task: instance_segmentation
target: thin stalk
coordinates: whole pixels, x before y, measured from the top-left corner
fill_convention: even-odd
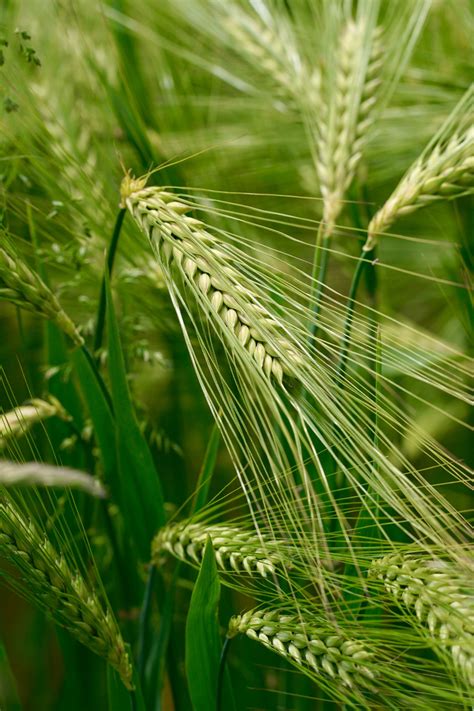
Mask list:
[[[96,323],[96,327],[94,341],[94,354],[98,352],[102,345],[105,322],[106,302],[106,295],[105,272],[102,279],[100,296]],[[113,268],[121,230],[126,213],[126,208],[121,208],[117,215],[107,255],[106,264],[106,269],[110,277],[112,274]]]
[[[312,311],[312,317],[309,326],[310,337],[309,341],[312,346],[318,331],[317,320],[321,307],[321,303],[327,272],[329,260],[329,245],[331,233],[327,231],[325,223],[321,222],[318,229],[313,262],[312,275],[312,290],[310,298],[310,307]]]
[[[356,298],[362,275],[368,264],[373,261],[374,250],[369,252],[362,252],[358,260],[354,273],[348,297],[344,327],[341,345],[341,349],[339,362],[337,370],[338,381],[341,382],[346,370],[348,353],[355,307]]]
[[[223,708],[222,701],[224,682],[224,677],[228,652],[230,647],[231,639],[230,637],[226,637],[224,641],[221,653],[218,674],[217,682],[216,703],[216,711],[222,711]]]
[[[144,596],[139,619],[138,642],[137,667],[140,678],[143,684],[144,673],[147,654],[149,624],[154,586],[156,578],[156,566],[150,563]]]

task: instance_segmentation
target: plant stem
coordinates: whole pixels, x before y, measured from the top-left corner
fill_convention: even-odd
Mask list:
[[[362,252],[358,260],[354,273],[348,297],[344,327],[341,345],[341,349],[339,362],[337,370],[338,381],[341,382],[346,370],[348,352],[350,341],[357,293],[363,272],[374,259],[374,249],[369,252]]]
[[[220,660],[218,674],[217,682],[216,703],[216,711],[222,711],[222,700],[224,681],[224,676],[226,665],[226,661],[231,641],[231,637],[226,637],[223,644]]]
[[[94,343],[94,352],[96,355],[102,345],[105,322],[106,296],[105,273],[102,279],[100,297],[97,316]],[[119,238],[122,226],[126,213],[126,208],[121,208],[117,215],[107,255],[106,266],[109,276],[112,274]]]
[[[321,222],[318,230],[313,262],[312,275],[312,292],[310,298],[310,308],[312,311],[312,317],[309,327],[310,337],[309,341],[312,346],[318,331],[317,320],[320,311],[323,292],[329,261],[329,245],[331,234],[327,229],[325,224]]]
[[[137,664],[138,672],[143,684],[143,678],[147,653],[148,632],[150,612],[154,586],[156,578],[156,565],[150,564],[146,586],[139,620],[138,643],[138,647]]]

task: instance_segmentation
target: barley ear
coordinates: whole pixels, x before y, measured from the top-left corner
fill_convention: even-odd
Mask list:
[[[84,579],[80,573],[70,568],[64,557],[56,551],[46,536],[38,530],[33,521],[27,519],[15,505],[5,496],[0,496],[0,556],[6,559],[18,569],[23,585],[15,580],[14,584],[23,594],[27,595],[55,622],[66,629],[69,633],[93,652],[107,661],[119,674],[124,684],[128,689],[132,689],[132,668],[125,645],[112,612],[108,605],[103,604],[94,590]]]
[[[75,325],[61,307],[57,299],[38,274],[35,272],[10,249],[3,245],[0,249],[0,298],[11,302],[24,309],[40,314],[44,317],[51,320],[73,341],[76,346],[82,346],[84,341]]]
[[[426,628],[429,635],[435,644],[434,650],[441,649],[449,654],[453,665],[460,678],[470,687],[474,687],[474,570],[471,563],[465,570],[459,570],[452,564],[439,559],[424,558],[415,554],[394,554],[372,562],[371,575],[382,582],[386,591],[397,603],[414,616],[414,620]]]
[[[472,193],[474,189],[474,135],[472,103],[474,99],[474,87],[471,87],[462,98],[458,105],[435,137],[415,163],[410,167],[389,198],[373,217],[368,228],[368,237],[363,251],[369,251],[375,246],[378,235],[384,232],[400,217],[414,212],[437,201],[453,199],[463,195]]]
[[[302,670],[312,674],[320,675],[326,680],[350,689],[357,687],[372,689],[376,674],[372,662],[373,654],[367,650],[362,642],[344,637],[334,628],[317,624],[309,613],[288,614],[277,610],[268,611],[256,609],[232,618],[229,623],[228,636],[233,637],[239,634],[244,634],[282,656]]]
[[[170,270],[171,266],[193,294],[196,302],[205,309],[227,339],[231,339],[233,347],[246,354],[257,368],[270,378],[282,384],[284,374],[291,376],[294,372],[294,366],[302,357],[295,345],[289,341],[281,326],[255,293],[251,283],[234,267],[234,261],[225,244],[216,238],[201,221],[187,215],[190,207],[171,193],[158,187],[150,187],[129,193],[125,203],[138,224],[148,237],[156,257],[167,273],[169,290],[176,287]],[[126,185],[123,192],[130,190]]]
[[[266,577],[279,569],[291,567],[291,549],[285,542],[272,539],[266,540],[259,537],[252,531],[248,531],[236,526],[210,525],[186,522],[167,526],[157,533],[152,544],[152,561],[158,565],[165,551],[181,560],[194,565],[201,565],[207,539],[210,538],[218,567],[224,572]]]

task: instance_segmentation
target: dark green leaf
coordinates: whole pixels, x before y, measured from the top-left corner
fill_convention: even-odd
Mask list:
[[[210,711],[216,708],[216,694],[221,645],[220,641],[218,619],[218,609],[220,594],[220,586],[215,558],[211,540],[208,539],[200,571],[193,590],[186,625],[186,670],[190,693],[194,711]]]
[[[164,502],[160,481],[156,471],[151,453],[137,422],[129,390],[117,321],[111,296],[109,280],[106,272],[106,315],[109,358],[108,362],[113,404],[116,418],[116,450],[120,481],[122,512],[126,521],[128,531],[135,541],[140,558],[145,561],[150,557],[150,542],[157,529],[165,524]]]

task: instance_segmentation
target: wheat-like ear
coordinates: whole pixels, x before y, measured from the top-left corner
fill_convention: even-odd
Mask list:
[[[364,18],[356,20],[349,19],[340,35],[336,57],[336,67],[334,73],[328,71],[324,81],[335,84],[325,89],[329,103],[322,101],[319,110],[319,116],[316,122],[317,168],[324,205],[323,217],[327,232],[331,233],[342,207],[342,200],[354,177],[356,169],[362,155],[362,150],[374,118],[381,78],[381,71],[383,64],[383,47],[381,27],[370,28]]]
[[[473,118],[474,87],[470,87],[451,115],[419,158],[409,169],[387,201],[371,220],[368,230],[368,237],[364,250],[370,250],[374,247],[378,235],[386,231],[398,218],[443,199],[452,199],[474,191],[474,137]]]
[[[21,585],[15,580],[13,584],[24,594],[29,596],[35,604],[42,608],[51,619],[66,629],[79,641],[96,654],[105,659],[119,674],[126,687],[132,689],[132,667],[121,635],[111,609],[102,603],[95,591],[86,582],[80,573],[71,569],[63,556],[57,552],[46,536],[38,530],[32,520],[28,520],[13,503],[4,496],[0,496],[0,557],[6,558],[21,574]]]
[[[296,346],[289,342],[275,318],[257,297],[251,285],[240,272],[232,267],[232,257],[226,253],[226,245],[215,238],[200,221],[187,215],[190,207],[177,199],[175,195],[157,187],[136,190],[132,181],[132,191],[126,196],[129,178],[126,187],[122,186],[122,199],[142,229],[148,236],[155,252],[161,263],[169,267],[173,265],[194,295],[195,299],[217,318],[217,322],[231,339],[234,346],[245,350],[259,369],[281,383],[285,374],[292,375],[295,363],[301,358]]]
[[[201,564],[207,540],[210,537],[218,566],[222,571],[232,573],[244,573],[266,577],[280,569],[289,569],[292,564],[291,557],[295,552],[290,545],[283,541],[258,537],[255,532],[234,526],[218,525],[208,525],[183,521],[184,522],[167,526],[160,531],[153,540],[152,549],[152,561],[157,564],[165,551],[170,553],[182,561],[196,565]]]
[[[263,18],[260,14],[247,12],[233,3],[218,4],[216,6],[216,15],[224,32],[228,34],[233,47],[251,63],[254,69],[271,81],[279,95],[285,100],[301,105],[310,106],[314,111],[320,102],[320,72],[316,69],[311,70],[300,53],[292,27],[285,20],[283,16],[265,14]]]
[[[301,669],[316,675],[320,675],[325,679],[349,688],[358,687],[373,688],[376,672],[372,653],[359,641],[345,637],[337,628],[318,624],[307,612],[296,614],[289,614],[285,611],[256,609],[232,618],[229,624],[228,636],[232,637],[238,634],[244,634],[279,654]]]
[[[394,554],[372,562],[371,575],[382,581],[387,592],[405,609],[414,615],[417,621],[426,627],[434,643],[434,650],[445,650],[450,654],[454,667],[459,675],[469,686],[474,687],[474,568],[471,562],[462,570],[440,559],[431,559],[414,554]]]
[[[14,408],[4,413],[0,414],[0,450],[7,445],[8,440],[17,438],[27,433],[34,424],[55,416],[65,421],[67,421],[71,419],[58,400],[52,396],[48,396],[47,400],[36,398],[31,399],[28,404]]]
[[[60,329],[78,346],[82,346],[84,341],[73,322],[61,307],[57,299],[38,274],[34,271],[13,252],[4,245],[0,250],[0,298],[12,302],[20,307],[37,313],[55,322]]]

